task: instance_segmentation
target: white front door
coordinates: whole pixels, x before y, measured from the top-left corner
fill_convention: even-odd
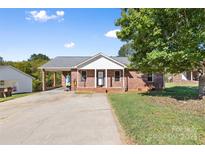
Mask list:
[[[104,71],[102,70],[98,70],[97,73],[97,85],[102,87],[103,85],[104,87]]]

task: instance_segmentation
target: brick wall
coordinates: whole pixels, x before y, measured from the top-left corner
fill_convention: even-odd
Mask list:
[[[149,83],[147,83],[147,75],[145,75],[134,70],[126,70],[125,73],[126,78],[125,81],[125,85],[126,89],[130,90],[134,90],[143,91],[147,90],[149,86]]]
[[[71,90],[75,90],[76,87],[75,86],[74,82],[77,81],[77,69],[73,69],[72,71],[71,69]]]
[[[162,89],[163,87],[164,82],[163,81],[163,75],[161,74],[155,74],[154,77],[154,81],[152,82],[148,82],[147,79],[147,75],[145,74],[143,74],[134,70],[125,70],[125,77],[124,79],[125,89],[131,90],[142,91],[148,90],[149,88]],[[78,83],[78,87],[81,88],[94,88],[95,86],[95,74],[94,70],[87,70],[87,77],[86,82],[82,81],[81,80],[81,73],[75,69],[74,68],[71,72],[71,87],[73,91],[74,89],[74,81],[76,80]],[[121,88],[123,85],[122,71],[121,69],[121,74],[120,81],[115,81],[115,70],[108,70],[107,73],[108,76],[107,81],[108,88]],[[66,75],[70,72],[62,72],[62,86],[65,87],[65,79]],[[78,76],[78,81],[77,79]]]
[[[80,87],[93,88],[95,87],[95,78],[94,80],[95,77],[94,72],[95,74],[94,70],[86,70],[86,72],[87,76],[86,81],[81,81],[81,71],[78,71],[78,85],[79,89]]]
[[[81,80],[81,74],[80,72],[82,71],[78,71],[78,87],[80,88],[84,87],[89,88],[94,88],[95,86],[95,71],[93,70],[87,70],[87,77],[86,82],[82,81]],[[120,81],[115,81],[115,70],[108,70],[107,73],[107,85],[109,89],[109,87],[113,87],[117,88],[122,87],[123,84],[122,79],[122,70],[121,73]],[[105,87],[104,85],[103,87]]]
[[[65,71],[63,73],[62,71],[61,78],[61,86],[65,88],[66,85],[65,82],[66,75],[70,72]]]
[[[107,79],[108,83],[107,84],[108,88],[111,87],[119,88],[123,87],[123,76],[122,78],[123,74],[122,76],[122,70],[119,70],[120,72],[121,77],[120,75],[120,81],[115,81],[115,71],[117,70],[108,70],[107,72],[108,78]]]
[[[126,70],[125,77],[126,75],[125,80],[125,85],[126,89],[131,90],[145,91],[151,88],[160,89],[162,89],[164,85],[162,84],[164,84],[163,79],[163,75],[161,74],[156,74],[155,73],[153,82],[148,81],[148,77],[147,74],[143,74],[134,70]]]

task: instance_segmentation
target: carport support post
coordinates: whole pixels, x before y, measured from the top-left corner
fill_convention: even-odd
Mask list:
[[[105,85],[107,89],[107,69],[105,69]]]
[[[56,72],[54,72],[53,75],[53,88],[57,87],[56,86]]]
[[[191,76],[191,81],[193,81],[193,72],[192,71],[190,72]]]
[[[94,77],[95,81],[95,89],[97,86],[97,78],[96,80],[97,72],[95,68],[95,79]]]
[[[123,89],[125,89],[125,85],[124,80],[125,72],[123,68],[122,72],[123,74],[122,78],[123,84]]]
[[[42,91],[45,91],[46,89],[46,87],[45,82],[46,84],[45,75],[46,73],[44,69],[42,69]]]

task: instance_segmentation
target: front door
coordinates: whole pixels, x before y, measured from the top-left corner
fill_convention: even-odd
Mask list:
[[[98,70],[97,73],[97,86],[102,87],[104,86],[104,80],[105,74],[104,70]]]

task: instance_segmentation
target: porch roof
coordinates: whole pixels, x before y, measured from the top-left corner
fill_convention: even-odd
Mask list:
[[[60,56],[56,57],[40,67],[38,68],[43,69],[48,69],[46,70],[52,69],[59,70],[63,70],[67,68],[67,69],[76,68],[76,66],[90,59],[95,56]],[[109,56],[109,58],[110,58],[124,65],[128,66],[130,63],[128,59],[128,57]],[[101,53],[97,55],[102,55]]]

